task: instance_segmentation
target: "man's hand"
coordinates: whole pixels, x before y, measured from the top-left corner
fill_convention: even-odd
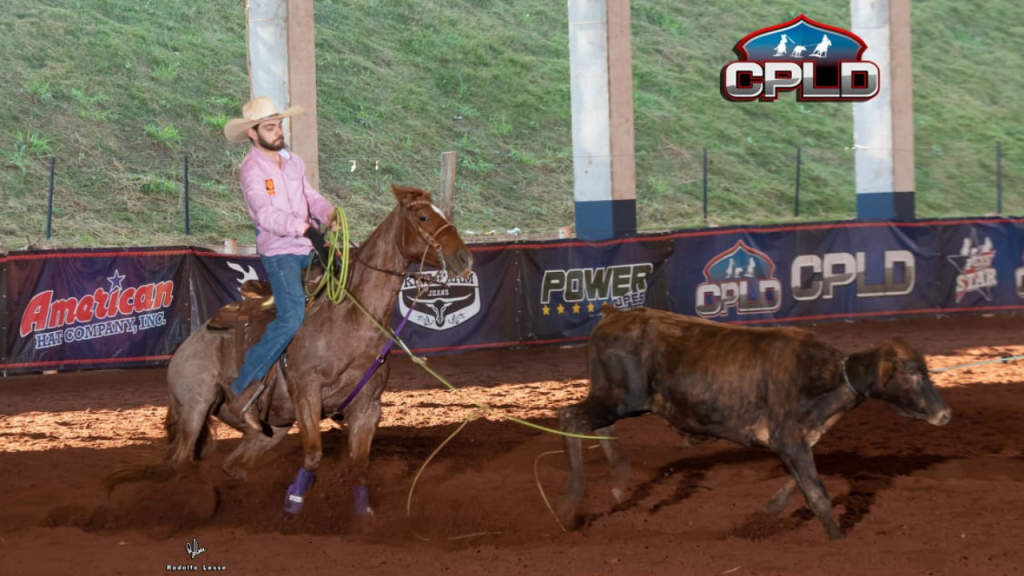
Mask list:
[[[313,247],[325,270],[328,268],[328,251],[326,241],[323,235],[313,226],[308,226],[303,235],[311,241]]]
[[[328,223],[329,229],[333,232],[338,232],[340,229],[340,224],[336,218],[336,211],[331,211],[328,218]]]

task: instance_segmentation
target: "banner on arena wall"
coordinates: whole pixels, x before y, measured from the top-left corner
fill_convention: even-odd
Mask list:
[[[521,263],[522,293],[520,298],[524,322],[519,341],[538,343],[549,341],[581,341],[587,338],[600,317],[600,307],[607,302],[622,310],[643,306],[663,309],[668,307],[669,276],[666,272],[673,257],[673,243],[660,239],[647,239],[628,242],[613,242],[594,244],[579,242],[553,242],[523,246]]]
[[[399,336],[416,353],[439,353],[457,350],[470,350],[482,347],[512,346],[518,344],[521,320],[518,302],[518,275],[520,252],[497,244],[494,248],[473,250],[473,271],[468,278],[456,278],[436,270],[427,272],[426,277],[435,282],[423,287],[413,277],[407,277],[403,282],[391,321],[392,327],[397,328],[408,312],[409,320]]]
[[[189,291],[186,258],[190,251],[186,248],[168,248],[26,253],[4,257],[6,336],[4,357],[0,370],[76,369],[163,363],[190,331],[188,321]]]
[[[675,235],[677,257],[672,260],[672,311],[731,323],[762,324],[866,318],[889,318],[908,314],[953,313],[963,310],[984,311],[1012,311],[1022,309],[1021,235],[1024,230],[1019,222],[1000,220],[962,220],[924,223],[861,223],[765,228]]]
[[[713,235],[681,234],[675,238],[677,253],[693,256],[673,261],[673,311],[719,321],[752,324],[775,323],[780,321],[821,320],[905,309],[927,309],[921,276],[928,261],[922,247],[893,226],[885,224],[879,226],[842,228],[834,225],[740,230]]]
[[[711,229],[641,236],[593,244],[577,241],[473,245],[474,273],[467,279],[448,279],[447,285],[433,285],[416,301],[417,286],[411,279],[402,286],[391,322],[395,328],[412,305],[409,323],[401,335],[415,353],[432,354],[469,350],[584,341],[598,320],[601,303],[608,302],[622,309],[642,305],[724,322],[760,325],[927,314],[1024,311],[1024,219],[983,218],[899,223],[859,222]],[[165,363],[179,344],[222,305],[237,299],[242,281],[265,277],[259,257],[227,255],[192,247],[143,249],[24,252],[0,257],[0,286],[3,354],[0,371],[26,371],[129,366]]]
[[[197,329],[223,305],[241,299],[240,288],[246,280],[266,280],[266,274],[259,256],[253,255],[223,254],[208,250],[196,249],[190,257],[191,293],[190,323],[193,330]]]

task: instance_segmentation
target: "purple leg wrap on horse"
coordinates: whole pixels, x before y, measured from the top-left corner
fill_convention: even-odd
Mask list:
[[[284,507],[285,512],[291,514],[298,514],[303,506],[305,494],[315,480],[315,474],[302,467],[298,473],[295,482],[289,486],[286,497]]]
[[[368,487],[365,485],[358,485],[353,488],[353,504],[354,514],[358,516],[373,516],[374,514],[369,502],[369,498]]]

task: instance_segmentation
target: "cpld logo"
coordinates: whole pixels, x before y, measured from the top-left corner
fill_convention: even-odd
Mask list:
[[[709,261],[703,271],[705,282],[697,286],[695,311],[702,317],[714,317],[727,314],[733,306],[739,314],[770,313],[780,310],[782,297],[781,282],[774,276],[775,264],[767,255],[746,245],[743,241],[739,241],[734,247],[716,256]]]
[[[803,254],[794,259],[791,268],[791,291],[794,299],[801,301],[835,298],[838,288],[854,284],[856,298],[906,295],[913,291],[916,277],[916,267],[913,253],[905,250],[887,250],[883,256],[883,283],[871,284],[867,280],[868,260],[865,252],[848,253],[844,252],[827,253],[823,255]]]
[[[996,287],[998,283],[997,270],[992,266],[996,253],[990,237],[986,237],[980,244],[976,230],[972,229],[969,237],[963,238],[960,251],[957,255],[947,256],[948,261],[959,271],[955,283],[955,300],[958,304],[969,292],[978,292],[988,301],[992,300],[991,288]],[[1018,283],[1018,293],[1020,293],[1019,282]]]
[[[468,278],[450,277],[444,272],[436,271],[425,274],[431,279],[439,284],[431,284],[420,298],[416,300],[420,287],[414,278],[408,277],[404,280],[400,293],[399,310],[404,317],[411,307],[410,321],[420,326],[437,331],[444,331],[455,327],[467,321],[478,314],[480,310],[479,291],[479,279],[474,271]]]
[[[867,48],[866,43],[852,32],[816,22],[802,14],[791,21],[755,31],[739,41],[734,48],[740,60],[729,63],[722,69],[721,88],[724,98],[735,101],[775,101],[783,91],[797,91],[797,99],[803,101],[867,101],[879,94],[879,69],[876,63],[860,59]]]

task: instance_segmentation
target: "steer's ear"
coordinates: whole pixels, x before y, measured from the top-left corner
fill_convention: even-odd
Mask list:
[[[892,376],[895,369],[896,352],[892,343],[888,343],[877,350],[878,376],[877,386],[880,389],[884,387]]]

